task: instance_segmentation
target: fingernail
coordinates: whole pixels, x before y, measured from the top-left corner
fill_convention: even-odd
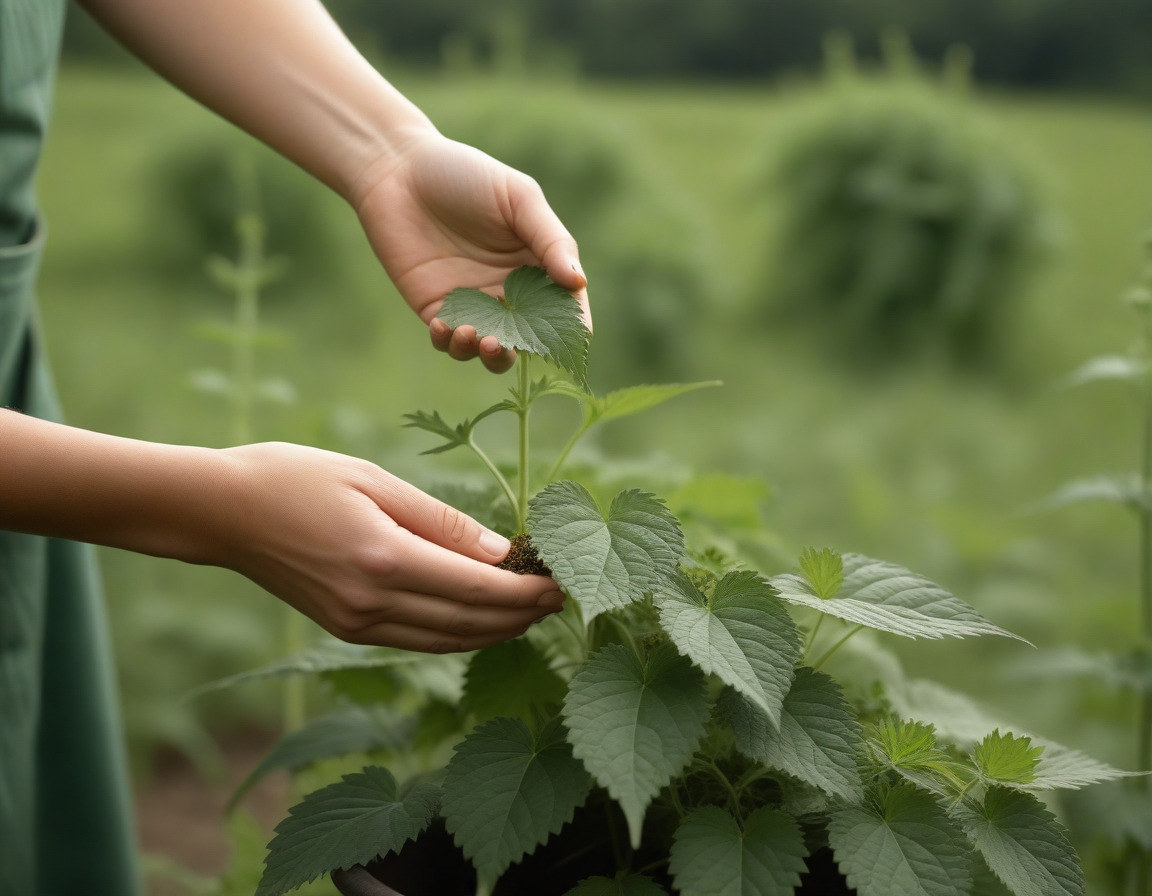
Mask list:
[[[497,533],[490,530],[484,529],[479,536],[478,542],[481,548],[487,553],[503,557],[508,553],[511,547],[510,541]]]
[[[450,333],[451,329],[448,324],[436,317],[429,325],[429,329],[434,336],[442,337]]]
[[[571,269],[581,277],[587,283],[587,278],[579,262],[574,260],[571,264]]]
[[[560,608],[563,604],[565,600],[565,595],[559,591],[551,591],[542,595],[538,600],[538,606],[549,608]]]

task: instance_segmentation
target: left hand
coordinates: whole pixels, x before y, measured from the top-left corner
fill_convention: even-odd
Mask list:
[[[572,292],[582,307],[586,324],[591,329],[586,280],[580,265],[576,242],[549,206],[538,184],[530,177],[499,162],[480,151],[429,130],[413,134],[399,155],[360,179],[352,200],[374,251],[405,300],[428,326],[434,347],[461,361],[479,356],[486,369],[499,373],[508,370],[515,362],[515,352],[500,345],[494,336],[480,340],[470,325],[453,329],[435,316],[446,294],[457,287],[477,288],[499,296],[507,273],[521,265],[541,265],[555,282]]]

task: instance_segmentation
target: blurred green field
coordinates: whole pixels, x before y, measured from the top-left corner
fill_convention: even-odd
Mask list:
[[[399,76],[396,80],[450,135],[464,138],[469,115],[503,109],[540,109],[540,126],[577,139],[592,134],[628,157],[627,201],[610,215],[572,223],[590,276],[597,329],[590,370],[597,389],[629,385],[652,374],[629,363],[629,354],[663,346],[660,380],[722,379],[724,388],[691,394],[637,422],[606,431],[591,462],[612,458],[636,485],[666,486],[699,471],[760,477],[775,489],[765,521],[778,540],[780,565],[807,543],[863,552],[906,565],[946,585],[997,622],[1044,648],[1124,642],[1136,626],[1135,526],[1115,509],[1088,507],[1040,516],[1024,509],[1071,477],[1132,469],[1138,459],[1136,404],[1115,386],[1061,395],[1050,390],[1055,379],[1095,354],[1125,352],[1134,329],[1120,296],[1142,267],[1141,238],[1152,222],[1152,127],[1145,110],[1081,97],[979,96],[976,109],[1040,179],[1059,220],[1058,247],[1036,287],[1021,295],[1008,366],[999,376],[961,378],[930,362],[866,376],[848,370],[817,343],[755,323],[756,299],[771,276],[769,244],[777,221],[764,172],[809,103],[803,85],[733,88],[616,86]],[[223,446],[230,436],[221,401],[190,388],[191,371],[225,365],[224,347],[200,336],[203,322],[228,318],[231,302],[194,268],[176,274],[155,263],[159,239],[183,211],[157,203],[156,173],[190,148],[213,142],[267,155],[168,86],[138,71],[64,70],[40,188],[51,237],[40,288],[50,349],[67,412],[77,425],[147,439]],[[501,398],[500,380],[431,352],[421,323],[403,307],[371,256],[351,212],[299,176],[299,189],[312,196],[316,230],[325,233],[324,260],[305,288],[268,290],[263,319],[287,335],[284,344],[260,353],[261,373],[288,379],[300,393],[295,406],[263,409],[255,421],[258,438],[294,440],[361,455],[421,484],[432,484],[454,457],[419,458],[428,441],[401,426],[403,412],[437,408],[451,420]],[[276,716],[274,692],[246,691],[190,704],[179,701],[188,689],[280,654],[282,614],[272,600],[230,574],[107,551],[103,555],[134,753],[142,762],[158,740],[208,751],[203,731]],[[1001,669],[1028,651],[1016,644],[959,643],[907,646],[907,663],[1006,707],[1019,722],[1120,765],[1132,764],[1132,745],[1117,736],[1129,709],[1104,695],[1000,678]],[[685,321],[669,311],[646,333],[619,334],[631,304],[597,254],[605,246],[693,264],[701,283]]]

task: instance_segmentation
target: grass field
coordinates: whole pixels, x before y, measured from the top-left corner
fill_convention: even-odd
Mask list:
[[[631,298],[598,279],[600,246],[621,243],[692,259],[703,280],[687,323],[666,319],[648,340],[668,340],[661,379],[722,379],[726,386],[686,397],[637,423],[606,432],[600,451],[665,484],[694,470],[763,477],[775,490],[765,518],[786,557],[808,543],[870,553],[926,573],[1042,649],[1068,643],[1093,646],[1123,641],[1136,622],[1135,527],[1115,509],[1090,507],[1046,516],[1022,510],[1070,477],[1135,468],[1138,449],[1134,401],[1117,388],[1055,395],[1053,381],[1093,355],[1127,350],[1133,321],[1118,299],[1142,267],[1141,236],[1152,223],[1152,125],[1143,109],[1077,97],[981,96],[977,109],[1041,179],[1059,222],[1058,247],[1036,287],[1019,296],[1018,328],[1009,335],[1011,362],[1000,377],[959,378],[930,363],[880,376],[849,373],[817,344],[749,323],[768,265],[768,240],[775,223],[771,193],[757,185],[774,153],[807,107],[802,87],[647,87],[495,82],[411,76],[396,80],[451,135],[464,137],[476,109],[542,109],[540,127],[597,138],[629,155],[623,207],[579,229],[598,324],[591,369],[598,389],[630,384],[629,347],[613,331]],[[224,364],[222,347],[197,335],[203,320],[228,316],[230,302],[194,269],[175,275],[155,265],[156,238],[182,210],[157,205],[154,176],[169,160],[205,142],[249,146],[223,124],[158,80],[135,71],[65,70],[40,186],[51,238],[42,279],[43,313],[60,388],[72,423],[134,437],[221,446],[229,439],[222,406],[187,386],[190,371]],[[299,402],[258,416],[258,437],[303,441],[363,455],[419,483],[434,482],[441,460],[417,456],[428,443],[401,426],[400,414],[421,408],[461,417],[501,397],[502,382],[429,351],[423,328],[391,291],[346,208],[300,178],[331,249],[306,291],[269,291],[264,318],[289,336],[286,345],[261,354],[261,369],[295,384]],[[121,656],[128,717],[140,755],[159,738],[196,747],[202,720],[218,727],[265,710],[267,695],[242,694],[189,707],[172,703],[186,688],[277,655],[281,615],[270,600],[226,573],[105,552],[106,577]],[[1032,727],[1122,765],[1131,763],[1130,746],[1116,738],[1116,704],[1049,685],[993,686],[993,676],[1024,647],[962,643],[905,650],[910,665],[981,693]]]

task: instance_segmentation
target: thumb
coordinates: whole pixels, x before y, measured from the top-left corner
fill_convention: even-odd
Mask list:
[[[512,546],[507,538],[483,526],[467,514],[430,496],[409,484],[397,479],[396,483],[405,493],[402,499],[385,508],[395,522],[419,537],[452,551],[485,563],[494,564],[504,559]]]

